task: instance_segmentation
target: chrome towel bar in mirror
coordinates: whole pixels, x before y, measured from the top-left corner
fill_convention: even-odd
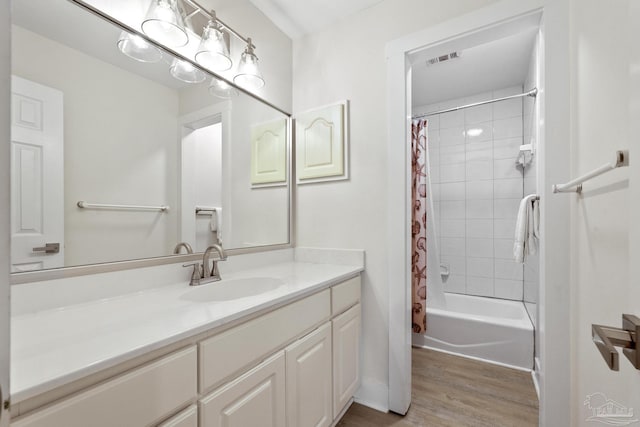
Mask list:
[[[78,207],[84,209],[107,209],[130,210],[135,210],[156,211],[167,212],[170,210],[170,206],[165,205],[155,206],[133,205],[111,204],[90,203],[85,201],[78,201],[77,204]]]

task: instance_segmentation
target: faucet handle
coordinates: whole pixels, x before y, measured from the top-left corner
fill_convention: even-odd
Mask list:
[[[186,267],[193,266],[193,271],[192,273],[190,285],[195,285],[199,284],[201,277],[202,279],[202,274],[199,262],[195,262],[191,263],[183,264],[183,267]]]

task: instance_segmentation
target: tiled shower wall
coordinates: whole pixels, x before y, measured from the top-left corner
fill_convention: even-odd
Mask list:
[[[428,148],[433,201],[441,264],[449,269],[449,276],[444,278],[444,291],[517,300],[523,300],[523,265],[513,261],[513,248],[515,225],[519,203],[523,196],[523,171],[516,164],[520,146],[523,142],[523,99],[514,99],[428,117]],[[523,86],[518,86],[417,108],[415,114],[521,93]]]

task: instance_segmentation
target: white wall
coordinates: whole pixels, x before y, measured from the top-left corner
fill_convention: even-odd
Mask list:
[[[447,2],[410,0],[386,0],[353,16],[344,19],[326,30],[294,41],[293,49],[294,89],[294,111],[302,111],[344,99],[350,99],[351,117],[350,141],[351,179],[346,181],[301,186],[297,187],[296,244],[300,246],[347,248],[362,248],[366,250],[367,264],[363,280],[363,333],[362,366],[363,386],[358,394],[358,399],[383,409],[388,408],[388,305],[389,285],[387,281],[386,218],[387,195],[386,190],[387,157],[386,134],[386,80],[385,43],[397,38],[489,4],[492,0]]]
[[[255,7],[247,0],[200,0],[199,4],[208,9],[214,9],[220,19],[244,36],[251,37],[256,47],[255,52],[259,59],[260,68],[266,83],[264,87],[255,91],[257,95],[267,100],[285,111],[291,111],[292,103],[292,89],[291,85],[292,75],[292,41]],[[87,0],[88,3],[132,27],[139,29],[139,25],[147,11],[149,0],[135,0],[115,2],[111,0]],[[240,54],[244,49],[243,43],[231,36],[231,52],[234,65],[238,63]],[[198,39],[194,38],[185,48],[175,49],[187,56],[193,58],[198,45]],[[233,70],[221,74],[230,80],[233,76]]]
[[[232,212],[231,217],[232,225],[230,247],[241,247],[288,243],[289,225],[289,190],[287,186],[262,187],[252,187],[250,174],[251,168],[251,130],[253,126],[275,120],[283,120],[285,116],[267,106],[257,102],[249,97],[242,96],[233,100],[230,152],[230,162],[233,166],[230,172],[229,193]]]
[[[621,313],[640,315],[640,277],[637,239],[640,228],[638,223],[639,167],[635,157],[628,168],[614,171],[585,183],[582,196],[570,195],[555,196],[569,198],[571,205],[572,252],[571,256],[572,318],[574,347],[573,386],[571,404],[574,425],[592,425],[585,420],[591,414],[583,403],[589,394],[600,392],[628,408],[633,408],[637,420],[640,407],[640,371],[633,368],[620,350],[620,372],[610,371],[592,341],[590,328],[593,323],[621,327]],[[610,160],[615,150],[629,148],[631,156],[638,156],[637,109],[640,98],[637,89],[639,56],[631,60],[632,53],[637,56],[639,11],[636,1],[572,0],[572,90],[574,94],[572,109],[572,155],[571,175],[578,176]],[[632,78],[636,91],[630,93]],[[629,107],[635,108],[635,115],[630,115]]]
[[[19,27],[13,25],[13,74],[62,91],[64,96],[65,228],[65,266],[165,255],[171,252],[177,237],[177,193],[176,189],[178,152],[177,139],[178,92],[148,80]],[[81,210],[75,206],[78,200],[101,203],[148,205],[168,205],[175,208],[167,213]]]
[[[274,244],[289,243],[289,190],[287,186],[262,187],[252,187],[250,181],[251,159],[251,128],[255,125],[281,119],[286,119],[285,115],[245,94],[241,94],[230,99],[230,125],[227,130],[229,137],[228,143],[223,145],[229,152],[223,152],[223,168],[225,168],[223,182],[223,244],[225,248],[238,248]],[[202,84],[180,90],[180,114],[183,116],[206,107],[211,102],[221,102],[202,89]]]
[[[627,101],[628,105],[628,136],[640,134],[640,121],[636,119],[640,116],[640,44],[631,42],[629,46],[629,69],[630,73],[628,86],[629,94]],[[630,168],[630,232],[629,236],[630,246],[630,260],[640,260],[640,229],[633,219],[640,218],[640,168],[636,165]],[[640,3],[631,1],[629,3],[627,20],[626,24],[630,30],[627,40],[640,40],[640,28],[637,24],[640,20]],[[635,285],[629,291],[627,303],[621,308],[628,312],[635,310],[636,315],[640,314],[636,303],[640,300],[640,286]],[[637,372],[628,377],[632,380],[628,386],[628,391],[630,396],[640,396],[640,381],[637,381]],[[630,262],[630,284],[637,283],[640,276],[640,262]],[[637,141],[634,146],[638,146]]]
[[[429,130],[428,144],[435,216],[441,265],[449,269],[450,275],[442,280],[445,292],[501,298],[521,301],[523,297],[523,266],[513,260],[514,231],[519,203],[523,196],[523,172],[515,163],[523,140],[522,111],[522,99],[512,99],[495,103],[427,117]],[[413,115],[523,93],[522,85],[502,89],[415,108]]]
[[[0,101],[0,141],[2,142],[0,150],[0,257],[3,261],[0,265],[0,385],[3,395],[3,401],[9,392],[9,365],[10,351],[9,340],[10,328],[9,295],[10,224],[10,183],[9,179],[10,169],[10,110],[10,77],[11,71],[10,66],[11,62],[10,43],[10,1],[0,2]],[[8,419],[9,411],[0,407],[0,427],[9,427]]]

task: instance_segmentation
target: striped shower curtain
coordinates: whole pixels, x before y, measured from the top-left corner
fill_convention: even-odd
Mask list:
[[[427,177],[426,158],[428,121],[424,119],[412,121],[412,226],[411,230],[412,236],[412,328],[414,333],[424,333],[426,329],[426,273],[427,243],[426,239],[427,207],[426,202]]]

